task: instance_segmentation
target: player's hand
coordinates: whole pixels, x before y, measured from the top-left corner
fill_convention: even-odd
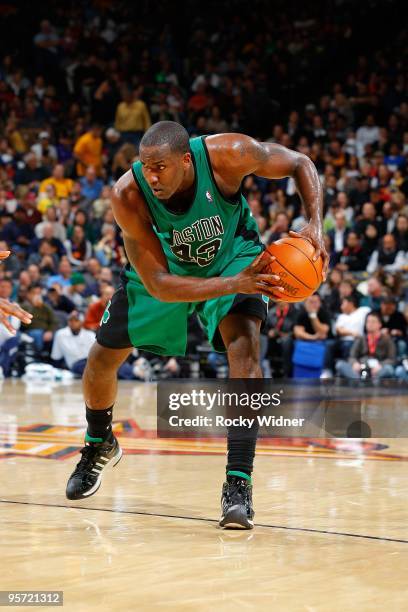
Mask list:
[[[326,250],[321,224],[311,221],[299,232],[290,231],[289,235],[293,237],[300,237],[308,239],[312,243],[315,248],[315,254],[312,260],[316,262],[320,255],[323,259],[322,277],[325,282],[326,281],[329,263],[329,255]]]
[[[250,265],[235,276],[236,284],[236,293],[253,294],[260,293],[276,300],[277,296],[275,292],[283,292],[284,289],[281,285],[281,279],[277,274],[261,273],[267,265],[273,262],[276,258],[266,251],[259,254]]]
[[[0,324],[2,324],[14,335],[16,331],[8,319],[8,317],[13,316],[19,319],[24,323],[28,325],[32,322],[32,314],[22,309],[18,304],[9,302],[9,301],[0,297]]]

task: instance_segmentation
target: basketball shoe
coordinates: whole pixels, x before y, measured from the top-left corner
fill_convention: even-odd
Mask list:
[[[114,467],[120,460],[122,456],[122,451],[117,440],[113,434],[111,438],[102,442],[87,442],[80,452],[82,457],[68,481],[66,491],[66,495],[68,499],[74,500],[88,497],[94,494],[99,488],[101,483],[103,471],[108,467]]]
[[[221,506],[222,516],[219,522],[219,526],[223,528],[242,529],[252,529],[254,525],[253,521],[254,513],[252,502],[252,484],[247,480],[234,476],[228,476],[226,481],[223,485],[221,501]]]

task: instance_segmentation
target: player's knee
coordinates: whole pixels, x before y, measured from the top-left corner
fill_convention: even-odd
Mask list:
[[[95,342],[90,351],[87,361],[86,370],[85,372],[88,378],[95,380],[102,375],[106,378],[110,374],[116,374],[116,372],[121,365],[122,359],[119,360],[115,358],[115,351],[111,349],[108,349]]]
[[[245,371],[249,376],[257,371],[259,364],[259,355],[260,353],[259,338],[256,334],[239,334],[231,340],[228,346],[227,352],[230,365],[235,365],[239,364],[240,370]]]

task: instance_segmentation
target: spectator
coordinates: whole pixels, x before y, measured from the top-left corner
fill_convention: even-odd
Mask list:
[[[365,334],[362,337],[356,338],[351,348],[349,361],[341,360],[336,364],[336,370],[340,377],[355,379],[371,377],[375,379],[390,378],[394,376],[395,357],[396,353],[395,346],[390,337],[381,333],[382,326],[380,316],[376,313],[370,312],[367,317]]]
[[[67,171],[67,175],[71,173],[73,169],[73,159],[72,140],[70,136],[65,132],[59,132],[57,147],[58,162],[63,165]]]
[[[343,278],[343,273],[335,268],[330,271],[326,283],[322,285],[319,291],[322,300],[324,304],[325,309],[331,312],[335,313],[339,312],[340,308],[340,297],[339,288]]]
[[[341,353],[345,359],[348,355],[349,350],[354,339],[363,335],[365,322],[367,315],[370,311],[368,307],[360,306],[358,298],[353,294],[342,299],[341,309],[342,313],[337,319],[335,326],[336,334],[340,339],[340,343],[342,347]]]
[[[398,251],[396,240],[394,234],[386,234],[382,239],[380,248],[372,253],[370,260],[367,266],[367,273],[372,274],[380,265],[384,270],[392,272],[404,269],[408,264],[407,255],[402,251]]]
[[[397,213],[394,211],[392,203],[388,201],[385,201],[382,207],[380,226],[380,231],[381,235],[389,234],[394,232],[397,217]]]
[[[130,143],[125,142],[120,148],[114,156],[111,168],[112,174],[114,180],[118,180],[129,168],[132,163],[137,160],[137,151],[134,145]]]
[[[362,247],[364,251],[370,256],[377,247],[379,238],[379,231],[376,226],[370,223],[366,225],[362,239]]]
[[[396,225],[393,234],[395,238],[398,250],[406,252],[408,251],[408,219],[407,215],[399,214],[396,220]]]
[[[209,134],[224,133],[229,131],[229,126],[225,119],[222,118],[220,109],[217,105],[212,107],[210,116],[206,123],[206,129]]]
[[[92,202],[100,196],[103,186],[102,180],[98,179],[96,171],[94,167],[90,165],[86,168],[85,176],[80,179],[81,191],[82,195]]]
[[[96,121],[102,125],[111,124],[115,116],[115,110],[119,100],[119,92],[114,79],[104,79],[94,93],[92,103],[92,114]]]
[[[301,207],[300,215],[292,220],[291,226],[291,230],[297,232],[298,232],[306,226],[308,222],[306,212],[304,208],[304,206]]]
[[[74,272],[71,277],[70,284],[63,289],[64,295],[66,295],[70,301],[74,303],[76,309],[82,311],[85,309],[86,301],[85,297],[86,285],[85,279],[84,275],[80,272]]]
[[[114,287],[107,285],[101,289],[101,295],[100,299],[93,303],[88,306],[86,313],[84,325],[85,328],[94,331],[96,331],[100,324],[103,314],[115,291]]]
[[[74,266],[79,268],[83,268],[85,261],[91,257],[92,253],[92,247],[90,242],[85,237],[84,229],[79,225],[74,226],[74,227],[71,239],[67,239],[64,244],[69,262]]]
[[[110,127],[105,131],[106,142],[105,149],[107,157],[107,163],[109,168],[113,167],[112,166],[113,160],[116,154],[122,145],[121,133],[114,128]]]
[[[381,301],[379,314],[380,314],[382,325],[382,333],[385,334],[390,335],[395,342],[399,358],[400,357],[404,357],[407,352],[407,321],[402,313],[397,310],[397,302],[395,298],[391,296],[385,296]]]
[[[13,283],[11,279],[10,278],[4,277],[5,278],[0,278],[0,298],[4,300],[9,300],[9,302],[12,298],[13,292]]]
[[[0,380],[10,375],[14,359],[20,339],[18,334],[14,336],[4,325],[0,324]],[[0,280],[0,299],[11,300],[13,289],[13,284],[11,280],[5,278]],[[15,317],[9,317],[8,321],[17,333],[20,327],[20,321]]]
[[[37,284],[32,284],[28,290],[26,300],[22,305],[25,310],[33,315],[32,324],[28,327],[22,326],[22,328],[34,341],[34,347],[38,354],[44,350],[50,351],[51,343],[57,324],[53,311],[48,305],[44,303],[42,295],[42,287]]]
[[[294,337],[297,339],[313,341],[316,340],[324,340],[328,337],[330,330],[330,318],[328,314],[322,306],[320,295],[316,293],[304,300],[304,304],[302,309],[297,316],[294,327]]]
[[[113,282],[113,276],[112,269],[108,267],[102,267],[100,271],[99,277],[98,281],[100,286],[107,284],[112,284]]]
[[[42,281],[40,269],[38,265],[32,263],[28,265],[27,270],[30,279],[30,283],[33,284],[41,284]]]
[[[102,227],[102,236],[98,243],[96,244],[94,249],[96,258],[98,259],[102,266],[116,266],[124,265],[126,261],[123,248],[117,239],[115,227],[106,223]]]
[[[95,341],[95,334],[91,331],[83,328],[84,315],[74,310],[68,317],[67,326],[57,331],[54,340],[52,348],[51,357],[56,363],[56,365],[66,365],[72,372],[78,376],[82,376],[84,371],[89,353]],[[133,366],[126,362],[118,369],[118,378],[126,380],[134,379]]]
[[[29,191],[21,198],[20,203],[20,208],[24,211],[25,217],[26,222],[31,225],[33,229],[41,220],[41,215],[37,209],[36,204],[36,198],[33,192]]]
[[[33,41],[36,47],[41,50],[44,55],[56,56],[58,51],[59,39],[56,33],[48,20],[42,20],[40,27],[40,31],[35,36]]]
[[[60,313],[64,313],[68,314],[72,312],[75,308],[74,302],[67,297],[63,292],[63,287],[55,281],[48,289],[47,294],[45,301],[53,310],[56,315]]]
[[[39,135],[39,142],[35,144],[31,147],[31,150],[35,155],[37,159],[38,163],[46,167],[51,166],[57,161],[57,151],[54,145],[50,144],[50,134],[46,131],[42,131]]]
[[[37,207],[39,212],[43,215],[49,207],[54,207],[54,208],[58,206],[59,201],[57,197],[56,187],[52,184],[48,184],[45,188],[44,192],[41,192],[38,197],[38,202]]]
[[[81,376],[85,368],[89,352],[95,341],[95,333],[83,328],[84,316],[74,309],[68,316],[67,326],[60,329],[55,333],[51,353],[51,357],[57,365],[64,365],[72,372]]]
[[[63,198],[68,198],[72,190],[73,184],[72,179],[66,178],[64,176],[64,165],[59,163],[54,166],[51,177],[46,179],[41,182],[39,192],[41,193],[45,192],[48,185],[54,185],[56,192],[56,196],[58,199]]]
[[[268,223],[267,219],[263,216],[257,216],[256,219],[258,226],[262,243],[266,246],[269,242],[270,234],[271,233],[269,228],[268,230]]]
[[[44,238],[38,242],[38,251],[31,254],[28,260],[28,264],[34,264],[38,265],[41,275],[47,276],[56,274],[59,260],[56,245],[52,239]]]
[[[52,287],[55,283],[59,284],[63,288],[71,285],[72,267],[67,257],[63,257],[59,263],[58,274],[52,275],[48,278],[47,285],[48,288]]]
[[[92,207],[94,219],[100,219],[111,206],[111,187],[107,185],[103,186],[103,187],[99,197],[94,201]]]
[[[87,212],[82,209],[78,209],[75,213],[71,224],[67,227],[67,238],[71,239],[75,226],[80,226],[84,231],[86,239],[90,241],[92,245],[95,241],[95,236],[97,235],[97,231],[94,224],[89,223],[89,216]]]
[[[25,154],[23,167],[18,169],[15,176],[15,185],[26,185],[30,187],[34,187],[47,177],[47,168],[39,162],[35,153],[31,152],[26,155]]]
[[[353,272],[363,271],[367,268],[368,254],[361,245],[361,242],[356,232],[351,232],[347,235],[346,244],[339,258],[339,262],[337,266],[340,270],[349,270]]]
[[[23,207],[19,205],[14,214],[13,219],[6,224],[0,232],[0,240],[5,240],[13,251],[21,250],[26,254],[28,254],[28,248],[30,243],[34,236],[33,228],[27,217],[26,213]]]
[[[70,196],[68,201],[65,200],[61,200],[59,209],[60,211],[62,221],[67,222],[72,218],[77,210],[81,209],[88,210],[90,204],[86,197],[82,193],[82,188],[80,182],[75,182]],[[68,202],[67,203],[67,208],[65,211],[63,205],[64,201]]]
[[[287,214],[283,212],[277,214],[275,222],[272,226],[270,232],[269,241],[269,245],[285,235],[287,235],[289,230],[289,219]]]
[[[117,106],[115,118],[115,128],[121,135],[123,141],[132,143],[137,149],[144,132],[152,125],[147,107],[144,101],[140,99],[143,89],[139,87],[132,92],[125,88],[122,93],[122,100]]]
[[[66,238],[66,230],[65,226],[61,223],[57,221],[56,211],[55,207],[49,207],[43,216],[44,220],[35,227],[35,233],[38,240],[45,237],[52,237],[56,240],[62,245]]]
[[[330,253],[335,263],[337,263],[346,245],[346,240],[348,232],[346,216],[343,210],[339,210],[335,215],[334,228],[328,231],[328,235],[330,239]]]
[[[365,148],[367,144],[373,144],[379,140],[379,128],[375,124],[375,119],[373,114],[369,114],[366,118],[364,125],[359,128],[356,133],[357,155],[359,157],[363,157],[366,149]]]
[[[341,313],[337,319],[335,325],[335,338],[327,341],[325,360],[325,367],[320,378],[331,378],[333,373],[335,358],[340,356],[343,360],[348,359],[351,348],[355,339],[363,335],[365,322],[367,315],[371,310],[367,307],[359,307],[359,300],[354,294],[344,297],[341,303]]]
[[[324,228],[327,233],[332,230],[336,228],[335,218],[337,213],[340,212],[344,214],[347,225],[351,224],[354,214],[354,210],[349,204],[349,199],[346,193],[342,192],[336,194],[335,200],[331,203],[327,212],[324,219]]]
[[[289,337],[285,339],[284,347],[285,355],[285,361],[284,366],[288,376],[290,367],[288,362],[295,346],[297,340],[309,342],[326,341],[330,334],[330,319],[329,315],[322,306],[320,295],[316,293],[306,299],[297,313],[294,323],[293,332],[293,338]]]
[[[0,275],[1,271],[12,278],[16,278],[21,270],[21,264],[19,259],[16,254],[11,253],[11,254],[7,259],[2,261],[0,269]],[[10,251],[8,244],[4,240],[0,240],[0,251]]]
[[[194,115],[192,116],[198,117],[198,114],[206,110],[208,106],[210,101],[206,89],[206,83],[202,82],[197,86],[196,90],[193,94],[188,101],[188,108]]]
[[[97,175],[101,174],[102,164],[102,139],[101,137],[102,129],[99,125],[95,124],[91,126],[90,130],[80,136],[76,142],[74,148],[74,155],[77,161],[77,165],[76,169],[79,176],[85,176],[88,166],[93,166]]]
[[[93,295],[99,295],[99,281],[102,267],[98,260],[94,257],[91,257],[85,264],[84,272],[84,276],[86,284],[91,290]]]
[[[360,301],[360,305],[364,306],[368,306],[372,310],[378,310],[380,307],[381,301],[385,293],[385,289],[381,282],[377,278],[373,277],[368,280],[366,284],[366,290],[367,294]]]
[[[361,236],[366,232],[367,226],[371,225],[375,227],[378,233],[380,232],[380,228],[376,216],[376,210],[374,206],[371,202],[366,202],[362,208],[362,213],[357,219],[353,229],[355,230],[357,234]]]
[[[390,148],[389,154],[384,157],[384,164],[386,164],[389,171],[394,172],[399,169],[403,168],[406,164],[406,159],[401,153],[400,149],[397,143],[391,143]]]
[[[17,286],[17,301],[20,303],[24,302],[27,298],[28,289],[31,285],[31,281],[30,276],[27,271],[23,270],[19,274]]]

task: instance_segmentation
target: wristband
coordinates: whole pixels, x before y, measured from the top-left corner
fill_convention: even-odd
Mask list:
[[[318,318],[317,317],[317,313],[311,312],[313,313],[309,313],[309,318],[314,319]]]

